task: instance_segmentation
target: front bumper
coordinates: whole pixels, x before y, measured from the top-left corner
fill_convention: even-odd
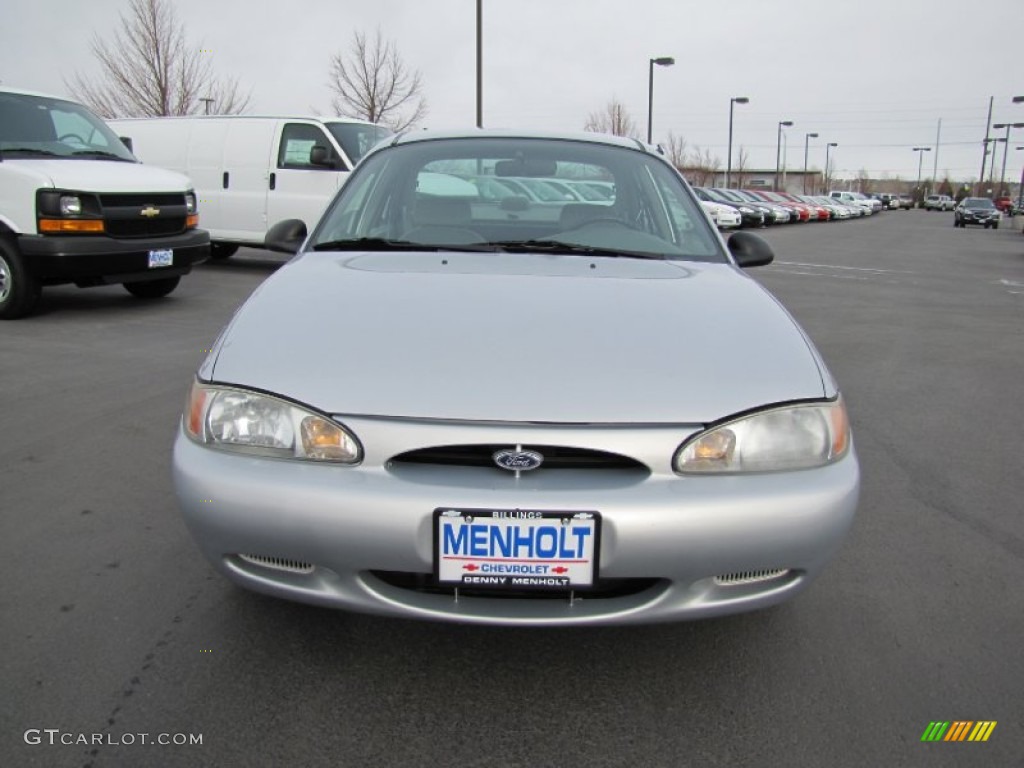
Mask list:
[[[246,456],[198,446],[179,430],[173,458],[175,487],[185,521],[205,557],[225,576],[244,587],[291,600],[395,617],[508,625],[630,624],[698,618],[751,610],[784,601],[804,588],[834,555],[852,521],[858,497],[859,473],[854,452],[829,467],[797,472],[715,477],[682,477],[670,472],[671,455],[690,430],[660,427],[642,428],[487,425],[481,442],[481,426],[345,418],[344,422],[371,449],[360,466],[350,467]],[[456,593],[431,584],[433,569],[433,510],[446,507],[466,509],[536,509],[596,511],[601,517],[598,586],[615,584],[616,589],[532,597]],[[625,444],[651,471],[557,470],[515,476],[492,467],[397,466],[387,458],[410,445],[460,445],[472,442],[542,445],[586,444],[605,449]]]
[[[25,258],[26,265],[35,278],[46,284],[73,283],[84,285],[112,284],[160,278],[186,274],[193,266],[209,258],[209,234],[204,230],[192,230],[181,234],[154,238],[120,239],[100,235],[58,236],[20,236],[19,247]],[[148,268],[149,251],[173,250],[173,261],[171,266]]]

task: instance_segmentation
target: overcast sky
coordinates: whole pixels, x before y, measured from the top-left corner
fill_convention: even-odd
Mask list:
[[[929,177],[937,154],[939,178],[972,179],[980,172],[989,98],[994,97],[992,123],[1024,122],[1024,104],[1011,104],[1012,96],[1024,94],[1022,0],[647,0],[483,0],[484,126],[576,130],[615,97],[627,107],[642,135],[646,135],[648,60],[672,55],[676,66],[655,69],[654,139],[663,142],[670,131],[725,161],[730,97],[747,96],[751,103],[734,108],[734,158],[742,145],[753,168],[774,168],[778,121],[793,120],[786,134],[788,168],[803,168],[805,133],[819,133],[810,143],[810,167],[824,167],[826,142],[837,142],[830,157],[839,176],[886,173],[914,181],[919,168],[914,146],[935,146],[939,120],[942,128],[938,150],[923,154],[923,177]],[[378,28],[396,44],[406,64],[422,73],[429,110],[424,127],[469,127],[475,124],[475,0],[287,0],[277,3],[254,0],[171,0],[194,45],[211,50],[217,72],[236,77],[252,93],[251,113],[291,115],[330,112],[331,94],[326,84],[331,55],[347,48],[356,29],[372,34]],[[64,76],[98,71],[88,45],[93,34],[108,35],[128,0],[6,0],[0,30],[0,83],[69,96]],[[1019,180],[1024,159],[1024,128],[1012,131],[1006,178]],[[996,176],[1003,164],[1000,144]]]

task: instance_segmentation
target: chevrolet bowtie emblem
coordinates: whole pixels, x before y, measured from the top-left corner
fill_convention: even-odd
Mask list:
[[[150,218],[160,215],[160,209],[157,208],[151,205],[149,205],[141,209],[140,214],[145,217]]]

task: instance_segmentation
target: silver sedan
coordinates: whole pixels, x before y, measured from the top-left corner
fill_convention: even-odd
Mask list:
[[[761,608],[788,599],[809,584],[834,555],[854,517],[860,478],[843,400],[819,353],[779,302],[742,270],[771,262],[771,248],[758,236],[739,231],[726,243],[708,220],[687,184],[659,152],[636,141],[596,135],[529,135],[478,131],[457,134],[420,132],[391,139],[363,159],[310,234],[301,221],[282,221],[268,232],[268,247],[297,253],[241,306],[195,375],[176,442],[173,469],[180,507],[199,547],[217,570],[243,587],[292,600],[399,617],[508,625],[618,624],[693,619]],[[481,197],[474,178],[591,181],[611,190],[606,201],[549,203],[521,196]]]

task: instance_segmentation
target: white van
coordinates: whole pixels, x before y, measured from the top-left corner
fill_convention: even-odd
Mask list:
[[[381,139],[391,134],[389,129],[370,123],[339,118],[297,117],[265,117],[241,115],[121,119],[108,122],[144,163],[180,171],[193,181],[202,206],[204,228],[211,232],[212,258],[224,258],[234,253],[240,245],[263,247],[265,234],[271,225],[286,219],[302,219],[310,230],[357,161]]]
[[[140,164],[100,119],[78,103],[56,96],[0,87],[0,319],[14,319],[31,313],[44,286],[65,283],[87,286],[121,283],[133,296],[159,298],[173,291],[182,275],[209,256],[209,235],[198,228],[197,199],[184,175]]]

